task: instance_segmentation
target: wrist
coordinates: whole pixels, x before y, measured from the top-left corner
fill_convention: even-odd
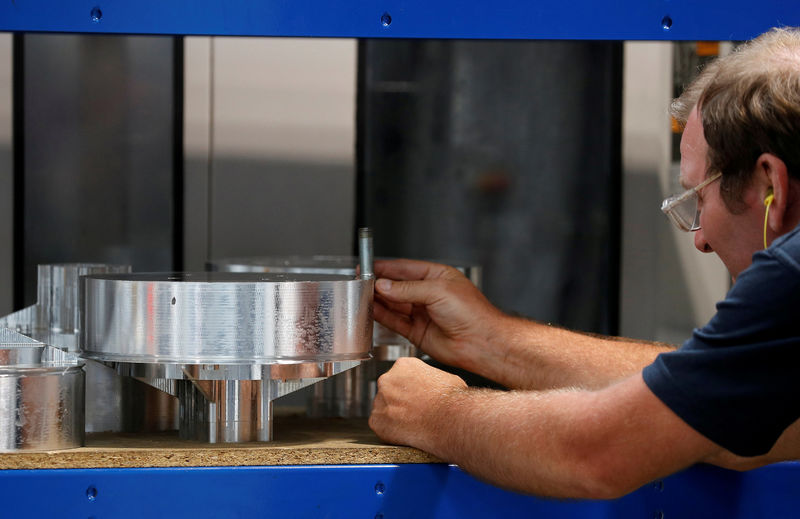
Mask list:
[[[426,416],[422,419],[424,425],[421,429],[422,437],[420,441],[420,448],[444,460],[450,459],[452,455],[453,441],[459,437],[459,420],[463,418],[464,401],[468,398],[469,389],[464,383],[463,386],[455,386],[437,393],[433,404],[425,407]]]
[[[495,314],[485,319],[484,333],[469,345],[470,352],[462,357],[459,367],[498,382],[504,383],[499,377],[498,369],[504,366],[513,337],[516,318],[503,313],[498,310]]]

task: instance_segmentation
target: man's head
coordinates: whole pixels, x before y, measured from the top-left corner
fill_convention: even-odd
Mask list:
[[[712,62],[671,106],[672,115],[686,127],[681,146],[682,160],[681,169],[682,181],[689,187],[696,186],[709,175],[721,171],[722,178],[700,192],[701,228],[695,237],[696,247],[706,252],[717,252],[734,277],[751,263],[750,257],[760,246],[759,218],[763,226],[763,199],[767,190],[782,181],[773,177],[783,171],[787,188],[776,185],[775,190],[782,189],[781,222],[775,226],[777,232],[786,232],[783,220],[789,193],[788,184],[800,183],[800,31],[792,29],[775,29],[744,45],[731,54]]]

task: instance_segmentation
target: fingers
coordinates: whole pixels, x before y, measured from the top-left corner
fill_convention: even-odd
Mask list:
[[[373,305],[373,316],[376,321],[395,332],[407,338],[411,332],[412,324],[408,313],[400,313],[387,308],[386,304],[376,298]]]
[[[396,260],[376,260],[374,263],[374,270],[377,278],[388,278],[398,280],[414,280],[431,279],[449,276],[454,272],[459,273],[456,269],[448,266],[424,261],[401,259]]]
[[[393,303],[432,304],[441,298],[443,293],[441,284],[437,280],[414,281],[395,281],[384,278],[376,280],[375,287],[376,292],[384,299]]]
[[[395,313],[407,316],[411,314],[412,308],[412,303],[406,303],[391,301],[381,297],[380,294],[375,294],[375,300],[380,302],[382,304],[388,309]]]

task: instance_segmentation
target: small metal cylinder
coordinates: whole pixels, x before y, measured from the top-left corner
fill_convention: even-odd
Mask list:
[[[82,447],[84,440],[84,373],[82,369],[83,363],[74,355],[43,344],[4,328],[0,328],[0,452],[11,452],[23,450],[46,451]]]
[[[374,279],[373,260],[373,239],[371,229],[366,227],[358,229],[359,241],[359,249],[360,275],[361,279]]]
[[[180,414],[180,438],[215,443],[262,441],[270,441],[272,437],[272,385],[269,380],[182,380],[177,383],[178,395],[181,403]]]

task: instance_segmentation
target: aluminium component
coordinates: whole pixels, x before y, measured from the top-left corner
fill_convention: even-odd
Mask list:
[[[84,382],[83,363],[76,355],[42,343],[7,328],[0,328],[0,452],[31,451],[46,451],[76,448],[84,445]]]
[[[315,385],[308,406],[308,415],[315,417],[337,417],[356,418],[365,417],[370,414],[373,399],[377,392],[376,379],[390,367],[391,363],[401,357],[420,356],[421,352],[402,336],[378,323],[374,323],[372,340],[373,344],[372,360]],[[314,274],[356,275],[356,267],[372,276],[372,269],[361,266],[361,260],[366,256],[372,256],[371,233],[366,229],[359,229],[359,244],[360,256],[318,255],[308,256],[237,257],[219,259],[208,263],[207,268],[212,271],[225,272],[245,272],[288,273],[301,275]],[[438,262],[452,265],[466,275],[480,289],[482,269],[478,266],[470,266],[458,261],[438,260]]]
[[[344,275],[209,272],[189,273],[91,275],[84,278],[82,313],[82,356],[107,364],[121,374],[134,377],[177,397],[180,405],[179,431],[182,438],[213,442],[269,441],[272,437],[272,400],[355,366],[371,357],[373,280]]]
[[[85,360],[85,432],[153,432],[178,429],[178,400],[135,379],[120,376],[107,366],[92,360]],[[83,275],[106,273],[130,273],[130,265],[117,265],[85,262],[44,264],[37,265],[37,303],[0,319],[0,326],[5,326],[36,340],[69,352],[77,352],[80,344],[80,279]]]

